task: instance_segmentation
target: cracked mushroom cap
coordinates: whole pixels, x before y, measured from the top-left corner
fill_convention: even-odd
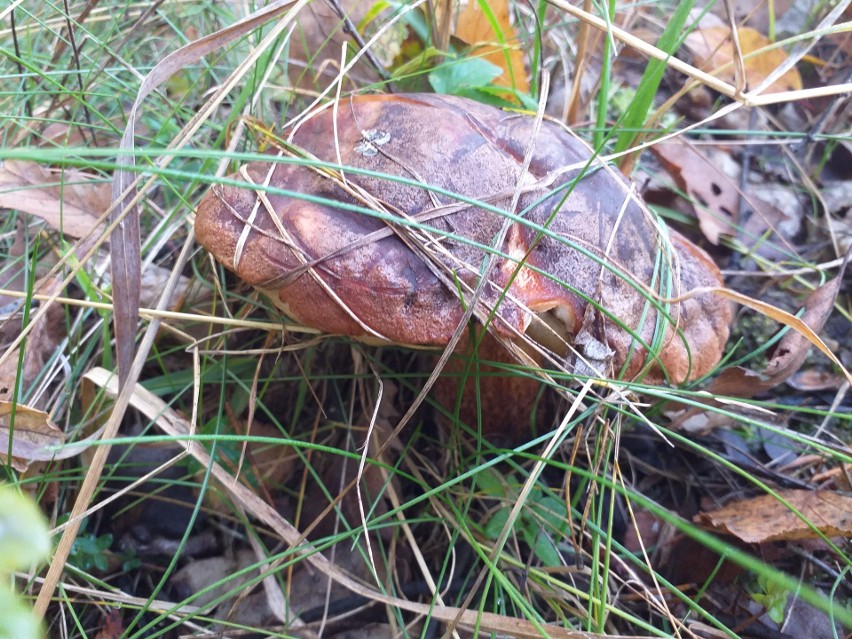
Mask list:
[[[496,333],[513,338],[527,334],[561,354],[566,341],[593,360],[602,351],[613,376],[678,383],[704,375],[718,362],[727,339],[732,310],[723,298],[707,293],[668,303],[695,288],[721,286],[720,272],[706,253],[653,217],[614,170],[592,159],[589,149],[561,126],[545,120],[537,128],[533,118],[456,97],[414,94],[354,97],[318,110],[286,132],[299,157],[282,151],[268,161],[247,163],[232,177],[246,186],[213,185],[197,209],[196,234],[201,244],[242,279],[266,293],[289,317],[327,332],[349,335],[364,341],[426,346],[446,345],[463,317],[462,295],[467,301],[483,270],[488,274],[480,302],[493,311]],[[533,145],[528,169],[524,171],[525,153]],[[490,253],[497,251],[496,261],[486,270]]]

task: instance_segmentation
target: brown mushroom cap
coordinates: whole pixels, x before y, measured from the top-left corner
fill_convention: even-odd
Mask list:
[[[304,119],[290,134],[293,144],[312,158],[344,167],[330,173],[291,161],[252,162],[233,177],[257,185],[252,188],[216,184],[203,198],[197,210],[196,237],[220,262],[263,291],[291,318],[328,332],[350,335],[365,341],[434,346],[447,344],[463,315],[463,306],[451,284],[456,280],[474,288],[496,238],[504,238],[482,297],[487,306],[497,306],[494,329],[511,338],[525,333],[539,316],[569,339],[581,332],[607,346],[612,353],[613,373],[629,378],[641,373],[648,383],[666,379],[677,383],[703,375],[718,362],[728,336],[731,310],[722,298],[707,293],[675,303],[661,302],[700,287],[721,286],[720,273],[707,254],[674,231],[667,231],[630,193],[627,183],[608,167],[590,159],[590,150],[559,125],[545,120],[537,132],[533,118],[456,97],[416,94],[347,98]],[[519,187],[517,213],[504,236],[505,214],[461,202],[451,193],[507,212]],[[524,156],[534,137],[533,153],[526,175],[523,170]]]

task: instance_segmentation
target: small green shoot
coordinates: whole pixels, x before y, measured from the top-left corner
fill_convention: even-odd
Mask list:
[[[777,624],[782,624],[784,620],[784,615],[789,593],[787,589],[781,584],[775,581],[771,580],[765,575],[757,575],[757,586],[751,593],[753,600],[757,603],[763,606],[770,618]]]

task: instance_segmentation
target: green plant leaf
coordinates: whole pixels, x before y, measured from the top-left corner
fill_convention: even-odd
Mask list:
[[[429,73],[429,81],[436,93],[453,95],[465,90],[486,86],[503,73],[501,68],[483,59],[472,58],[448,62]]]
[[[557,531],[562,535],[567,529],[568,519],[566,507],[564,502],[552,496],[547,496],[535,501],[532,505],[537,515],[547,522],[552,531]]]
[[[632,145],[644,123],[652,104],[666,68],[666,61],[651,59],[647,65],[634,98],[627,109],[622,122],[622,130],[618,136],[615,147],[616,152],[623,151]],[[694,0],[690,0],[678,4],[656,46],[660,49],[670,54],[674,53],[679,47],[686,35],[684,28],[694,5]]]
[[[510,509],[507,507],[496,512],[488,521],[484,528],[484,533],[490,540],[496,540],[499,536],[509,517]]]
[[[501,481],[496,472],[491,469],[484,469],[476,474],[477,490],[485,495],[497,498],[504,497],[507,492],[507,487],[505,481]]]
[[[536,535],[533,547],[533,551],[536,557],[541,561],[542,565],[552,568],[558,567],[562,565],[560,555],[550,538],[543,530]]]
[[[788,592],[786,588],[769,579],[764,575],[758,575],[757,580],[759,589],[751,594],[754,601],[763,606],[771,619],[779,625],[783,623],[785,610],[788,598]]]

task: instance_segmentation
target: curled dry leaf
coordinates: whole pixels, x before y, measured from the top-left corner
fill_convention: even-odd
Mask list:
[[[300,162],[256,162],[243,166],[235,177],[251,186],[213,186],[197,207],[196,237],[219,261],[266,294],[288,315],[308,325],[366,341],[431,346],[447,344],[465,313],[459,294],[468,302],[493,249],[498,252],[479,301],[496,310],[492,328],[498,335],[514,339],[526,333],[563,356],[572,337],[583,329],[612,352],[612,375],[679,382],[701,376],[717,363],[727,338],[731,312],[728,303],[713,294],[696,295],[675,303],[658,303],[697,288],[721,285],[720,273],[709,257],[679,234],[662,229],[615,171],[591,159],[589,149],[559,125],[545,120],[538,131],[534,119],[459,98],[416,94],[351,98],[313,114],[288,133],[295,147],[307,156],[346,167],[342,170],[312,168]],[[506,217],[516,191],[520,195],[515,218]],[[524,157],[533,146],[528,171],[524,172]]]
[[[708,390],[714,394],[741,397],[753,397],[782,383],[799,370],[812,344],[811,340],[793,327],[782,337],[764,370],[760,372],[753,371],[740,366],[729,367],[713,380]],[[800,321],[807,325],[814,333],[819,333],[822,329],[831,313],[842,283],[845,270],[845,263],[838,276],[812,292],[807,298]],[[764,311],[771,316],[771,310]]]
[[[763,543],[771,541],[813,539],[819,537],[818,531],[828,537],[852,537],[852,498],[830,491],[785,490],[779,491],[778,496],[803,515],[806,521],[771,494],[735,502],[717,510],[696,515],[695,522],[734,536],[748,543]]]
[[[48,450],[61,446],[64,441],[64,434],[50,419],[48,413],[19,404],[14,407],[14,422],[12,424],[13,402],[0,401],[0,460],[6,464],[8,450],[12,453],[11,464],[17,471],[24,472],[32,461],[50,461],[54,456]]]

